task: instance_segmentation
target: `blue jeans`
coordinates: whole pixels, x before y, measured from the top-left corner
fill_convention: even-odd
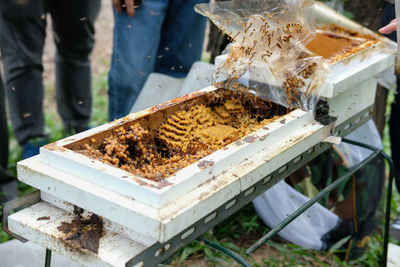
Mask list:
[[[192,64],[201,58],[204,36],[206,19],[194,11],[194,4],[207,2],[207,0],[144,0],[142,5],[137,9],[133,18],[128,16],[124,13],[114,13],[115,18],[113,52],[111,66],[109,74],[109,119],[111,120],[125,116],[129,113],[150,73],[157,72],[179,78],[186,76]]]

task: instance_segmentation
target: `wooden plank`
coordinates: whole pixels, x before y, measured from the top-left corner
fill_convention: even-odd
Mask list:
[[[76,216],[71,213],[68,213],[49,204],[44,202],[40,202],[32,206],[10,215],[8,219],[10,228],[14,232],[40,245],[76,261],[84,265],[99,266],[125,266],[128,261],[140,253],[144,251],[146,247],[116,233],[105,230],[104,235],[100,238],[99,245],[99,252],[95,253],[85,249],[80,249],[72,247],[69,243],[65,241],[62,233],[57,228],[63,222],[69,222]],[[46,217],[44,220],[39,219]]]

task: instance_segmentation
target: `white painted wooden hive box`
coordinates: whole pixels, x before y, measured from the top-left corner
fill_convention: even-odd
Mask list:
[[[89,143],[94,139],[99,140],[106,137],[111,131],[121,127],[127,128],[138,121],[158,124],[157,119],[146,116],[153,115],[168,116],[167,110],[174,109],[187,102],[201,97],[217,89],[209,87],[202,90],[140,112],[131,114],[126,117],[74,136],[50,144],[41,148],[39,157],[20,162],[18,166],[19,179],[52,195],[94,212],[111,220],[115,221],[144,235],[161,241],[171,237],[178,232],[188,226],[187,222],[192,221],[185,216],[184,222],[177,224],[176,220],[166,223],[178,213],[193,204],[188,194],[193,194],[199,198],[202,192],[192,193],[201,188],[206,188],[208,183],[219,178],[261,151],[275,147],[294,134],[300,128],[306,133],[306,129],[322,130],[322,126],[315,123],[311,114],[300,110],[295,110],[285,115],[276,117],[269,123],[263,127],[241,138],[167,177],[158,182],[144,178],[74,151],[82,142]],[[164,225],[175,225],[174,232],[160,235],[163,228],[159,224]],[[83,200],[83,194],[89,194],[91,190],[96,197],[89,202]],[[98,199],[107,199],[112,202],[109,211]],[[208,209],[215,208],[215,202],[205,200]],[[220,201],[226,200],[226,196],[221,196]],[[76,195],[73,191],[70,187],[75,187]],[[235,190],[240,191],[238,183]],[[242,177],[238,175],[237,182]],[[123,202],[116,199],[122,198]],[[315,142],[322,138],[318,137]]]

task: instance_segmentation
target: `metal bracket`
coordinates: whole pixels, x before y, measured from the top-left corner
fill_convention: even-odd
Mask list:
[[[336,121],[337,119],[337,117],[330,116],[329,113],[329,105],[326,101],[320,100],[319,101],[316,108],[315,115],[315,120],[319,122],[323,125],[328,125]]]
[[[2,223],[4,231],[10,235],[14,237],[20,241],[25,243],[25,242],[29,241],[11,232],[8,228],[8,216],[14,212],[21,210],[27,207],[39,202],[40,200],[40,192],[41,191],[37,190],[36,191],[30,194],[5,203],[1,205],[2,215]]]

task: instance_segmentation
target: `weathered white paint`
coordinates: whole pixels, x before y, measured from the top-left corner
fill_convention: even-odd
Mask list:
[[[389,243],[388,248],[388,253],[387,266],[390,267],[396,267],[400,266],[400,246],[396,245],[392,243]]]
[[[110,232],[106,230],[104,236],[100,239],[98,254],[92,252],[85,249],[78,249],[70,247],[67,242],[64,241],[61,233],[57,228],[63,222],[69,222],[74,218],[73,214],[57,208],[54,206],[44,202],[39,203],[15,213],[8,217],[9,228],[12,232],[22,236],[40,245],[65,256],[87,266],[125,266],[128,261],[143,251],[146,247],[140,244],[126,238],[114,232]],[[43,216],[49,216],[50,220],[36,220]]]
[[[336,126],[344,122],[356,114],[369,107],[375,102],[375,97],[377,85],[377,78],[370,78],[361,82],[357,85],[347,90],[343,93],[333,98],[326,99],[329,105],[329,116],[337,117]]]

